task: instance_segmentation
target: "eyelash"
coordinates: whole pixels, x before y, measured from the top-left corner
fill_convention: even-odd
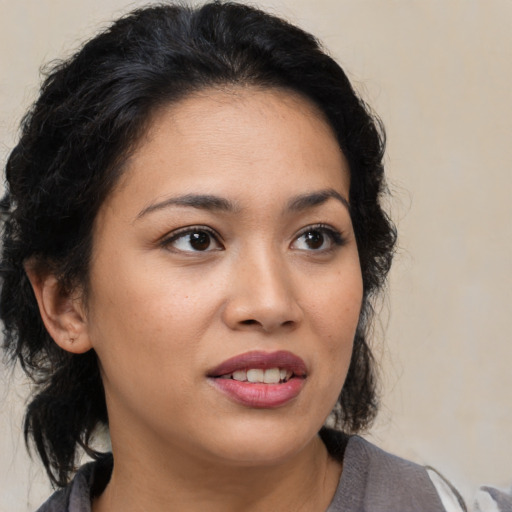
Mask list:
[[[295,237],[294,242],[295,242],[308,233],[317,232],[321,233],[322,235],[326,235],[332,244],[332,246],[326,249],[308,249],[312,252],[325,253],[332,252],[336,247],[340,247],[346,244],[346,240],[342,233],[328,225],[322,224],[317,224],[315,225],[308,226],[301,231],[297,237]]]
[[[191,250],[173,249],[177,252],[191,253],[212,252],[216,250],[224,250],[221,238],[215,231],[208,227],[204,226],[190,226],[179,229],[161,241],[160,245],[165,248],[172,250],[172,244],[181,239],[194,234],[204,233],[209,236],[208,243],[204,250]],[[322,224],[316,224],[305,227],[294,239],[292,245],[296,243],[300,238],[309,233],[316,232],[328,237],[332,245],[328,248],[310,249],[297,249],[302,251],[316,253],[328,253],[333,251],[337,247],[341,247],[347,242],[342,233],[328,225]],[[211,244],[211,239],[219,247],[208,250]]]
[[[208,234],[211,240],[213,239],[216,244],[222,248],[214,250],[222,250],[223,248],[220,238],[217,233],[210,228],[203,226],[188,226],[180,229],[170,234],[170,236],[164,238],[161,242],[161,246],[168,249],[173,243],[182,238],[185,238],[186,235],[190,235],[200,233],[204,233]],[[183,251],[178,249],[176,252],[213,252],[211,251],[192,251],[194,250],[187,251]]]

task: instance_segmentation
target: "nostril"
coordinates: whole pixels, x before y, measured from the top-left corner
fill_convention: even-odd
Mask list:
[[[241,322],[242,324],[247,325],[253,325],[258,323],[257,321],[252,319],[247,319],[249,320],[245,320]]]

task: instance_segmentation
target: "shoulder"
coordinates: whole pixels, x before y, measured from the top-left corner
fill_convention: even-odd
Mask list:
[[[426,469],[419,465],[388,453],[358,436],[352,436],[349,441],[345,453],[342,478],[339,483],[344,483],[343,490],[353,501],[355,497],[361,506],[360,510],[382,510],[411,511],[416,510],[445,511],[438,494],[427,473]]]
[[[93,462],[82,466],[68,486],[55,492],[36,512],[91,512],[89,477],[92,470]]]
[[[446,508],[426,468],[412,462],[390,454],[358,436],[351,436],[347,441],[343,456],[343,470],[337,491],[328,512],[335,512],[339,510],[376,512],[393,510],[397,512],[420,511],[444,512]]]
[[[111,454],[108,454],[97,461],[88,463],[81,467],[75,475],[73,479],[66,487],[55,492],[36,512],[91,512],[91,497],[101,493],[108,482],[112,469],[113,462]]]

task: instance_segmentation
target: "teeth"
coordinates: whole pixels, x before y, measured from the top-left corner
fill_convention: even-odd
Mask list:
[[[263,380],[264,383],[276,384],[279,383],[280,379],[280,372],[279,368],[273,368],[271,369],[267,369],[264,371]]]
[[[245,370],[238,370],[232,373],[232,375],[234,380],[240,381],[244,381],[249,380],[248,377],[247,373],[249,373]]]
[[[284,382],[288,380],[292,377],[293,373],[291,370],[281,369],[276,367],[264,370],[262,369],[235,370],[232,374],[227,374],[220,376],[220,378],[227,379],[231,379],[244,382],[273,384],[277,384],[280,382]]]
[[[247,379],[249,382],[256,383],[260,383],[264,381],[264,370],[260,369],[250,369],[248,370],[247,371]]]

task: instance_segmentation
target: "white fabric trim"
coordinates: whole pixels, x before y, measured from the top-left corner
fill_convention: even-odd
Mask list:
[[[487,491],[480,489],[477,493],[475,497],[474,512],[500,512],[498,505]]]
[[[437,492],[446,511],[447,512],[465,512],[461,506],[456,496],[447,482],[435,471],[431,469],[427,468],[427,473],[433,484]]]

